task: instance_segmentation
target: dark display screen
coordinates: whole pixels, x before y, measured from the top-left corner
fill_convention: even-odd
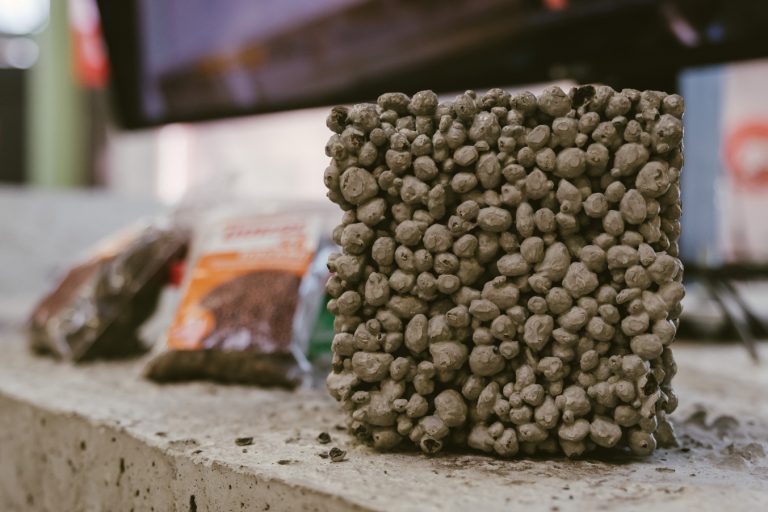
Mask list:
[[[100,2],[106,38],[116,75],[113,79],[121,106],[123,121],[132,126],[284,109],[376,97],[379,92],[395,85],[404,89],[430,86],[430,75],[420,66],[497,39],[510,30],[510,16],[517,10],[504,0],[413,1],[341,0],[139,0],[112,2]],[[457,72],[453,82],[461,83]]]
[[[720,2],[645,0],[171,0],[98,0],[109,55],[118,116],[123,126],[136,127],[331,104],[374,100],[381,92],[395,90],[412,93],[425,88],[442,92],[566,79],[584,83],[601,82],[619,89],[626,87],[675,91],[678,71],[686,66],[766,55],[768,40],[762,36],[768,3],[739,0]]]
[[[311,29],[311,22],[362,2],[358,0],[239,0],[235,1],[205,0],[137,0],[137,14],[140,33],[140,68],[143,113],[150,119],[156,121],[170,117],[238,110],[255,110],[270,105],[291,104],[306,96],[318,96],[333,90],[334,76],[324,71],[333,59],[333,53],[324,48],[322,28]]]

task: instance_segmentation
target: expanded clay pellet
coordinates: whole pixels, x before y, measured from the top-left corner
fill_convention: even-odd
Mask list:
[[[579,456],[598,447],[624,449],[643,456],[675,441],[667,416],[678,404],[670,383],[676,370],[670,347],[675,336],[684,292],[678,250],[683,99],[663,92],[586,86],[565,92],[558,87],[547,87],[540,96],[493,89],[482,95],[469,91],[444,104],[429,90],[412,96],[387,92],[373,104],[333,108],[326,125],[334,132],[325,149],[331,161],[324,174],[329,198],[344,210],[342,224],[332,233],[343,252],[329,257],[329,309],[336,315],[332,373],[327,378],[328,389],[349,413],[349,429],[361,440],[383,451],[410,443],[427,453],[463,446],[504,457],[541,452]]]

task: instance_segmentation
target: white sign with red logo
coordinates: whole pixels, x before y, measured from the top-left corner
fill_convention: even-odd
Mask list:
[[[720,200],[721,210],[720,243],[726,261],[737,262],[768,262],[768,102],[765,97],[768,86],[768,60],[730,65],[724,68],[721,117],[722,141],[721,155],[724,167]]]

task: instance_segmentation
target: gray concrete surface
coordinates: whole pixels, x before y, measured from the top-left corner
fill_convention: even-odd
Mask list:
[[[768,366],[752,366],[741,346],[679,343],[675,349],[680,370],[676,383],[681,405],[673,417],[682,447],[658,452],[649,458],[498,460],[476,455],[443,454],[431,458],[415,453],[378,454],[355,443],[337,427],[344,419],[337,406],[320,390],[304,390],[294,393],[200,383],[158,386],[140,378],[144,360],[71,366],[29,355],[18,327],[29,309],[61,264],[104,234],[153,209],[152,205],[85,193],[59,194],[0,189],[0,511],[70,511],[409,510],[523,510],[527,511],[636,510],[768,510]],[[349,451],[347,461],[334,463],[319,456],[333,445]],[[315,438],[322,431],[330,432],[334,442],[322,446]],[[252,446],[236,446],[235,438],[253,436]],[[764,361],[768,359],[768,346],[761,346]]]
[[[343,420],[337,405],[316,389],[293,393],[199,383],[159,386],[140,379],[142,361],[91,364],[76,368],[28,355],[19,335],[5,331],[0,366],[0,510],[78,511],[83,510],[227,511],[232,510],[545,510],[764,510],[768,503],[768,400],[768,370],[751,366],[739,346],[698,347],[681,344],[678,350],[681,369],[677,382],[682,405],[674,417],[682,447],[661,451],[648,459],[620,458],[571,461],[565,459],[504,461],[476,455],[442,455],[431,458],[415,453],[379,454],[356,444],[336,426]],[[318,456],[332,445],[348,450],[348,460],[336,464]],[[322,446],[315,438],[322,431],[330,432],[334,442]],[[235,438],[253,436],[252,446],[236,446]],[[716,372],[724,361],[731,370],[727,376]]]

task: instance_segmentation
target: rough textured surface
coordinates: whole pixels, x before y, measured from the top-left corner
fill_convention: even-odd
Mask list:
[[[343,253],[329,256],[328,310],[334,314],[333,369],[327,381],[329,391],[349,413],[349,428],[360,440],[386,451],[409,442],[427,453],[466,447],[504,457],[562,452],[574,457],[599,448],[616,448],[647,456],[658,446],[674,446],[674,433],[666,418],[678,405],[671,383],[677,369],[670,348],[676,332],[684,292],[678,250],[683,99],[677,94],[586,85],[567,92],[550,85],[538,96],[493,89],[481,95],[470,90],[443,104],[432,91],[382,94],[376,103],[333,108],[326,122],[333,134],[324,148],[331,160],[323,175],[329,198],[343,210],[342,222],[332,232]]]
[[[204,511],[275,510],[514,510],[539,511],[564,510],[761,510],[768,506],[768,401],[765,394],[768,378],[766,367],[752,367],[740,346],[679,345],[681,367],[676,383],[682,393],[681,406],[673,417],[682,447],[658,450],[651,457],[574,460],[565,459],[501,461],[480,455],[438,455],[429,457],[416,453],[375,453],[335,427],[344,420],[336,405],[319,389],[293,393],[201,384],[158,386],[138,378],[143,362],[96,363],[76,368],[28,355],[19,336],[7,330],[0,334],[0,509],[6,511],[155,510],[195,510]],[[318,455],[336,446],[349,452],[344,462],[334,463]],[[253,436],[253,445],[237,446],[234,439]],[[321,432],[329,432],[332,442],[323,445],[316,439]],[[768,347],[761,346],[763,357],[768,357]]]

